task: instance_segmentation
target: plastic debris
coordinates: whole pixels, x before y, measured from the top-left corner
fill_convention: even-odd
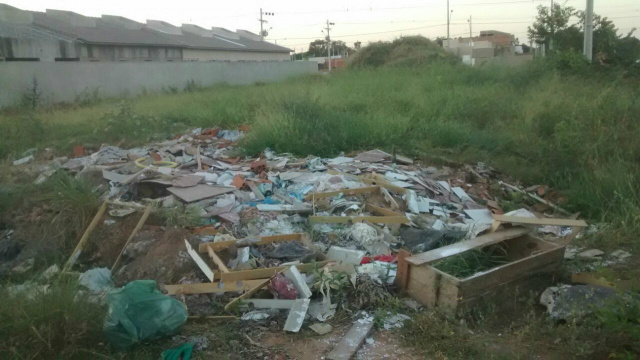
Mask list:
[[[104,325],[104,330],[110,343],[118,348],[124,348],[139,342],[149,341],[174,334],[187,321],[187,308],[183,303],[171,297],[162,294],[156,288],[156,282],[152,280],[136,280],[119,289],[110,291],[105,298],[108,306],[108,312]]]

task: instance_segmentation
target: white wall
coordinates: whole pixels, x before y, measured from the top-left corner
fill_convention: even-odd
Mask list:
[[[92,91],[97,88],[101,97],[116,97],[139,94],[144,91],[159,91],[172,87],[182,90],[188,81],[193,80],[199,85],[206,86],[218,83],[239,84],[249,84],[260,81],[265,82],[278,81],[290,77],[313,73],[317,73],[317,63],[304,61],[290,62],[138,62],[123,63],[103,62],[0,62],[0,107],[14,105],[19,102],[23,94],[28,90],[33,78],[37,79],[39,87],[45,99],[52,102],[72,101],[84,91]]]
[[[183,60],[186,61],[290,61],[291,56],[287,53],[252,52],[246,51],[223,51],[207,50],[187,49],[183,49]]]

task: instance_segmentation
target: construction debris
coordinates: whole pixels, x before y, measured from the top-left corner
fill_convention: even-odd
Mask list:
[[[231,310],[243,312],[242,321],[284,320],[283,331],[299,332],[307,318],[322,322],[308,326],[321,336],[332,331],[331,325],[322,324],[342,309],[358,310],[384,302],[372,298],[389,299],[394,284],[416,300],[402,299],[412,310],[436,306],[455,311],[494,291],[495,286],[517,281],[529,282],[528,274],[556,271],[565,255],[565,245],[588,225],[583,220],[556,218],[556,211],[568,215],[550,189],[538,185],[526,189],[500,180],[496,171],[481,163],[456,169],[425,166],[407,157],[374,150],[327,159],[316,157],[299,158],[265,149],[260,157],[238,157],[235,142],[245,136],[242,130],[197,129],[173,139],[128,150],[106,145],[93,154],[81,146],[73,158],[51,162],[42,181],[58,170],[78,174],[94,169],[100,178],[103,203],[62,270],[67,274],[78,261],[89,269],[95,259],[112,264],[114,282],[124,274],[132,274],[141,263],[153,264],[140,272],[151,279],[163,272],[171,274],[161,286],[171,297],[170,303],[149,284],[142,283],[154,301],[165,302],[177,311],[171,329],[176,329],[188,312],[196,318],[227,319]],[[134,224],[132,213],[145,210],[135,227],[117,240],[113,249],[86,254],[84,250],[94,229],[108,222],[115,229],[129,221]],[[373,317],[366,316],[356,322],[326,359],[349,359],[373,329]],[[487,250],[504,253],[507,260],[469,269],[460,278],[440,270],[443,262]],[[93,291],[105,292],[113,286],[109,269],[91,269],[80,278]],[[155,217],[168,218],[179,233],[169,241],[161,235],[169,230],[145,222]],[[400,327],[411,317],[401,314],[389,315],[382,326],[387,329]],[[570,254],[579,258],[602,258],[602,251],[576,251]],[[632,255],[621,250],[606,257],[611,261],[622,261]],[[520,194],[519,210],[503,214],[503,209],[513,209],[512,194]],[[13,164],[26,166],[34,158],[30,153]],[[225,302],[224,310],[215,311],[211,299]],[[129,343],[147,340],[123,333]],[[53,269],[45,272],[49,278],[58,272]],[[95,244],[100,251],[108,242]],[[116,332],[115,318],[109,331]]]

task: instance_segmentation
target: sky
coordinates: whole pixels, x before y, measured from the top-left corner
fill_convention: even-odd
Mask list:
[[[311,41],[324,38],[323,30],[327,20],[336,24],[331,26],[331,39],[345,41],[350,47],[358,40],[364,45],[371,41],[390,40],[405,35],[421,35],[431,38],[447,35],[447,0],[398,0],[392,1],[370,0],[354,0],[346,1],[332,0],[314,1],[270,0],[235,0],[231,1],[175,0],[0,0],[0,2],[25,10],[43,11],[47,8],[72,11],[86,16],[117,15],[143,22],[147,19],[162,20],[178,26],[184,23],[196,24],[205,28],[216,26],[232,30],[243,29],[258,33],[260,29],[259,17],[260,9],[275,15],[264,17],[269,34],[267,40],[293,49],[297,52],[305,51]],[[549,6],[552,0],[450,0],[451,20],[450,37],[468,36],[471,30],[475,37],[482,30],[498,30],[512,33],[522,42],[528,43],[526,29],[535,19],[537,5]],[[639,28],[634,35],[640,38],[640,0],[595,0],[595,13],[610,18],[625,36],[633,27]],[[585,10],[586,0],[555,0],[580,10]],[[470,16],[472,25],[470,30],[469,21]]]

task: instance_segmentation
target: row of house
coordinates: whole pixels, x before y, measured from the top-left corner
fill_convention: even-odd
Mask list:
[[[533,55],[527,46],[519,45],[514,35],[509,33],[491,30],[481,31],[479,36],[453,39],[443,40],[443,48],[448,51],[462,58],[463,62],[471,66],[480,66],[484,64],[491,64],[518,65],[525,63],[533,59]]]
[[[160,20],[147,20],[143,23],[119,16],[105,15],[98,17],[90,17],[68,11],[48,9],[44,12],[26,11],[4,4],[0,4],[0,61],[256,61],[289,61],[291,49],[264,41],[260,35],[244,30],[231,31],[220,27],[205,28],[191,24],[176,26]]]

